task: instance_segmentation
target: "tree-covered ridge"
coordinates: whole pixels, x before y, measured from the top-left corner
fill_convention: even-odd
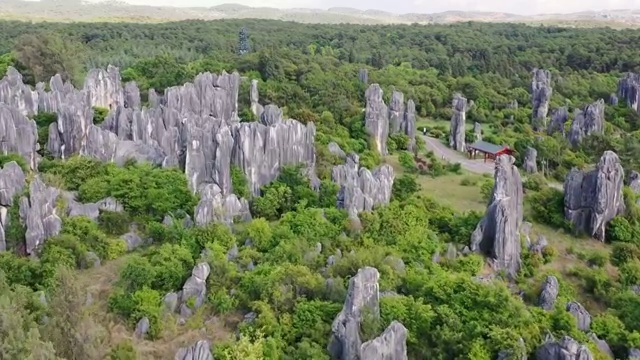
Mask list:
[[[25,190],[14,195],[35,201],[43,188],[62,190],[46,208],[61,217],[61,231],[40,244],[38,259],[24,258],[25,223],[11,222],[5,232],[10,251],[0,254],[0,264],[8,289],[0,299],[12,321],[0,324],[0,333],[16,333],[40,344],[45,358],[104,358],[121,359],[170,357],[199,338],[210,340],[216,359],[327,359],[333,324],[343,305],[349,284],[361,268],[375,267],[379,273],[380,317],[365,318],[357,329],[363,341],[375,338],[396,320],[408,329],[407,354],[410,359],[491,359],[527,355],[532,359],[547,359],[537,353],[550,332],[554,337],[570,336],[599,360],[607,356],[590,333],[605,341],[618,358],[627,358],[638,346],[639,318],[633,314],[637,306],[639,217],[633,185],[623,189],[625,209],[606,226],[605,244],[568,234],[581,230],[565,217],[566,195],[550,182],[564,181],[571,168],[590,170],[609,149],[615,151],[628,174],[637,167],[638,115],[621,97],[616,105],[603,104],[602,133],[585,136],[575,147],[561,131],[550,135],[532,130],[531,71],[537,64],[518,59],[515,72],[487,73],[488,60],[474,59],[459,74],[412,63],[421,50],[398,46],[394,63],[366,63],[367,58],[342,59],[340,48],[318,47],[315,41],[289,47],[275,38],[273,47],[238,56],[234,47],[238,29],[232,29],[228,47],[190,62],[168,54],[139,59],[120,70],[125,81],[136,81],[149,104],[160,101],[149,94],[188,82],[199,72],[237,69],[247,80],[240,81],[239,128],[258,127],[271,119],[257,119],[250,97],[250,79],[257,79],[261,105],[283,105],[284,116],[295,118],[308,129],[314,122],[317,181],[293,166],[282,167],[272,181],[253,192],[255,183],[236,163],[229,168],[230,188],[248,203],[253,220],[192,226],[199,200],[190,181],[181,171],[127,161],[121,167],[80,156],[54,160],[46,145],[55,139],[56,121],[69,121],[42,111],[30,119],[42,159],[33,173],[23,157],[12,154],[0,158],[3,169],[27,171]],[[466,120],[478,123],[483,139],[515,148],[518,165],[530,166],[529,148],[537,149],[539,173],[524,178],[523,217],[535,229],[521,245],[520,267],[514,279],[487,266],[486,259],[468,249],[481,214],[495,195],[495,181],[463,171],[461,164],[449,164],[426,149],[419,135],[412,155],[408,134],[392,133],[387,140],[388,157],[379,153],[367,130],[365,88],[376,81],[384,88],[384,101],[390,105],[394,87],[416,103],[417,122],[435,140],[447,140],[449,133],[444,121],[452,118],[451,100],[458,91],[470,100]],[[28,81],[44,81],[55,72],[80,84],[85,65],[64,49],[79,49],[98,58],[91,45],[59,46],[65,34],[30,34],[1,62],[21,69]],[[550,110],[567,105],[572,112],[616,92],[618,81],[628,62],[617,64],[615,70],[563,66],[559,49],[552,65]],[[357,225],[349,212],[339,207],[336,166],[354,165],[360,181],[381,165],[395,170],[390,203],[360,213]],[[553,42],[538,31],[561,35],[565,29],[532,29],[531,40],[513,39],[525,54],[527,41]],[[112,126],[114,110],[100,108],[90,112],[96,125]],[[11,356],[26,358],[34,352],[8,338],[3,344]],[[70,285],[79,281],[99,288],[89,299]],[[46,316],[69,331],[60,334],[36,323]],[[332,35],[332,28],[310,27],[310,38]],[[69,308],[90,307],[88,318],[70,316]],[[17,198],[9,207],[9,219],[21,218]],[[462,194],[469,198],[464,206],[443,205]],[[577,37],[620,33],[571,30]],[[497,32],[500,25],[460,25]],[[78,201],[97,211],[74,212]],[[467,143],[476,137],[473,126],[463,134]],[[108,326],[117,322],[130,342]],[[78,270],[76,280],[58,267]],[[380,30],[362,27],[363,38]],[[457,49],[453,31],[447,46]],[[564,125],[572,127],[577,112]],[[534,235],[546,235],[546,245]],[[206,329],[194,338],[193,329]],[[193,296],[176,297],[180,290]],[[14,311],[15,303],[28,311]],[[84,334],[82,345],[73,340]],[[429,189],[438,180],[442,188]],[[369,69],[363,82],[361,69]],[[619,171],[615,178],[622,191]],[[114,199],[108,210],[105,199]],[[446,51],[440,58],[451,61]],[[424,196],[430,190],[436,198]]]

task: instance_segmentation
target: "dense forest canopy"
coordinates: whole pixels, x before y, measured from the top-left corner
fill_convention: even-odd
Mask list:
[[[303,126],[315,123],[315,180],[296,166],[281,167],[276,178],[253,195],[248,177],[236,162],[229,168],[233,193],[244,200],[253,220],[192,226],[203,194],[191,190],[185,170],[128,161],[120,166],[81,156],[56,158],[48,145],[60,130],[56,123],[85,114],[58,109],[29,114],[36,134],[40,161],[34,169],[20,154],[0,155],[1,171],[25,171],[24,186],[2,207],[11,222],[1,223],[8,251],[0,253],[0,317],[0,333],[0,359],[121,359],[172,358],[177,350],[206,337],[217,359],[329,359],[328,344],[351,281],[361,268],[375,267],[379,273],[380,317],[364,317],[357,330],[363,341],[374,339],[395,320],[407,328],[408,359],[560,359],[535,354],[548,335],[572,337],[597,359],[628,358],[640,347],[640,296],[640,213],[634,187],[624,186],[624,210],[607,223],[604,243],[582,236],[566,218],[562,184],[570,170],[591,170],[606,151],[615,151],[627,174],[640,169],[640,115],[621,98],[616,103],[619,81],[625,72],[640,72],[640,31],[539,27],[511,24],[400,25],[378,26],[342,25],[305,25],[278,21],[228,20],[148,24],[102,23],[76,24],[0,22],[0,73],[14,67],[31,86],[57,75],[81,89],[89,69],[117,66],[123,82],[135,81],[145,105],[151,106],[153,93],[190,82],[201,72],[240,72],[238,113],[242,126],[258,121],[250,95],[250,80],[255,79],[261,105],[275,104]],[[449,143],[449,120],[464,117],[452,102],[455,93],[470,99],[462,136],[471,143],[481,134],[486,141],[510,146],[522,171],[533,164],[524,156],[534,149],[533,166],[541,170],[524,176],[523,219],[534,228],[530,234],[519,233],[520,268],[513,278],[491,268],[482,255],[469,253],[470,240],[496,189],[490,173],[475,174],[430,152],[426,140]],[[337,202],[340,187],[333,172],[346,161],[334,149],[359,155],[359,165],[379,176],[381,167],[395,171],[389,204],[359,213],[359,224]],[[394,89],[415,102],[416,126],[430,137],[391,133],[386,144],[390,154],[380,154],[365,127],[366,88],[375,82],[383,88],[385,104],[391,103]],[[77,205],[61,194],[50,206],[60,211],[61,229],[37,248],[37,259],[24,256],[29,223],[23,219],[23,205],[35,200],[41,183],[65,194],[72,191],[75,201],[101,207],[94,218],[62,210]],[[566,106],[569,116],[556,133],[532,130],[532,69],[548,69],[551,78],[550,111]],[[563,135],[586,106],[604,98],[602,132],[585,135],[577,146]],[[119,114],[115,109],[87,108],[95,125],[111,123]],[[178,303],[176,291],[189,289],[205,272],[204,292]],[[556,279],[556,293],[549,307],[539,301],[550,278]],[[250,53],[238,52],[239,30],[247,28]],[[119,204],[106,210],[105,198]],[[1,122],[16,112],[0,112]],[[367,80],[358,79],[366,68]]]

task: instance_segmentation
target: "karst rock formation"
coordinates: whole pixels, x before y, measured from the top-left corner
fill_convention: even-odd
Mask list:
[[[586,172],[573,168],[565,179],[564,188],[564,206],[566,219],[571,222],[576,230],[587,234],[599,240],[604,241],[606,224],[616,216],[624,212],[625,208],[622,190],[625,178],[623,168],[617,155],[611,151],[605,151],[594,170]]]
[[[527,147],[525,154],[523,163],[523,167],[524,171],[530,174],[533,174],[538,172],[537,165],[537,151],[535,148],[531,147]]]
[[[535,131],[541,131],[547,127],[547,117],[549,109],[550,100],[552,95],[551,79],[551,75],[548,70],[538,69],[534,69],[531,87],[532,105],[532,125]]]
[[[582,110],[576,110],[575,118],[574,119],[567,135],[568,139],[573,146],[578,146],[586,136],[594,134],[604,134],[605,115],[604,112],[605,104],[603,99],[599,99],[598,101],[588,105]]]
[[[548,336],[544,344],[543,344],[536,350],[535,357],[536,360],[593,360],[593,356],[589,349],[572,338],[567,336],[562,337],[561,339],[556,341],[552,336]]]
[[[520,268],[521,262],[520,256],[521,252],[520,229],[523,218],[523,191],[522,182],[519,171],[514,164],[515,160],[512,156],[506,155],[497,156],[495,164],[494,180],[495,182],[491,198],[484,217],[478,224],[471,238],[471,250],[481,252],[491,258],[496,269],[502,269],[514,277]]]
[[[451,120],[449,142],[450,147],[460,152],[464,152],[466,148],[465,134],[466,130],[466,112],[468,108],[467,99],[459,94],[454,94],[452,106],[453,114]]]
[[[328,349],[332,359],[339,360],[407,360],[406,340],[408,335],[407,330],[400,322],[393,321],[381,335],[369,341],[363,343],[360,334],[360,325],[365,316],[380,317],[379,301],[380,297],[379,288],[379,273],[377,269],[370,267],[365,267],[360,269],[356,275],[350,279],[347,296],[342,310],[335,319],[332,325],[332,333]]]
[[[337,202],[338,208],[347,210],[351,219],[357,220],[359,212],[372,210],[374,206],[388,204],[391,198],[393,184],[395,177],[393,169],[390,165],[384,164],[372,171],[360,166],[358,155],[351,153],[347,155],[346,164],[334,166],[332,173],[332,181],[340,186]]]
[[[549,135],[553,135],[554,133],[558,132],[565,136],[565,124],[569,118],[569,113],[567,107],[561,107],[553,110],[551,116],[551,120],[548,125],[547,132]]]
[[[403,93],[393,90],[391,100],[389,106],[384,103],[383,96],[383,91],[378,84],[371,84],[367,89],[365,93],[366,106],[365,109],[365,128],[370,137],[371,137],[377,151],[382,155],[388,155],[387,142],[390,135],[397,133],[402,133],[408,136],[410,143],[409,145],[412,149],[415,143],[416,124],[415,103],[410,99],[405,105]]]
[[[8,226],[11,221],[19,221],[19,219],[11,219],[9,215],[9,207],[16,206],[20,206],[14,202],[14,198],[22,192],[26,184],[26,177],[23,171],[17,163],[13,161],[5,164],[0,170],[0,251],[6,251],[6,241],[5,232]]]
[[[640,111],[638,104],[640,101],[640,74],[632,73],[627,73],[623,78],[619,80],[618,85],[618,93],[619,99],[623,99],[629,107],[638,112]]]

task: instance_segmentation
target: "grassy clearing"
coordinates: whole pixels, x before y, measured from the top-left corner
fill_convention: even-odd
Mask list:
[[[104,263],[101,267],[80,272],[78,281],[93,301],[87,307],[100,323],[108,330],[110,335],[109,342],[113,345],[130,340],[138,351],[138,359],[144,360],[161,359],[172,359],[179,348],[191,345],[199,340],[207,339],[213,344],[230,340],[234,335],[234,330],[242,319],[241,314],[231,314],[223,316],[214,316],[212,310],[205,305],[191,317],[187,321],[184,325],[178,325],[178,314],[171,314],[166,316],[163,322],[160,338],[154,341],[140,340],[133,337],[133,329],[126,324],[119,318],[111,314],[108,309],[108,299],[112,289],[118,280],[121,268],[131,256],[130,254],[114,260]]]
[[[428,118],[418,118],[416,123],[417,129],[421,130],[423,127],[432,128],[438,127],[440,128],[444,128],[447,133],[450,128],[450,121],[448,120]],[[481,124],[484,133],[489,134],[493,132],[492,128],[486,124]],[[468,121],[465,126],[467,131],[473,130],[474,124]]]

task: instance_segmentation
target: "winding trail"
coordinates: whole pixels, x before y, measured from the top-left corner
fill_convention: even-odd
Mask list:
[[[431,151],[433,151],[437,158],[442,158],[444,155],[444,159],[453,163],[457,162],[461,164],[464,169],[471,172],[479,174],[493,174],[495,169],[494,162],[484,162],[483,158],[474,160],[468,158],[463,154],[451,149],[441,142],[439,139],[427,136],[420,135],[423,139],[427,148]],[[562,184],[550,182],[549,186],[563,191],[563,186]]]

